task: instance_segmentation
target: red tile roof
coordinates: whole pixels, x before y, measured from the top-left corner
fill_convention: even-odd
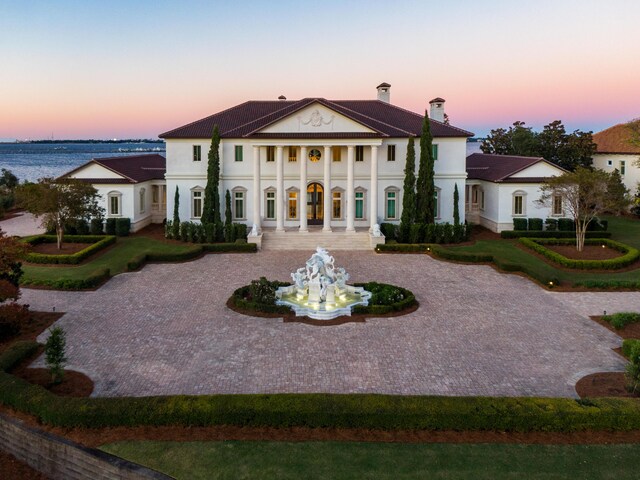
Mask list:
[[[633,132],[630,125],[640,123],[640,119],[626,124],[619,124],[604,130],[593,135],[593,140],[597,147],[597,153],[626,154],[633,154],[640,153],[640,145],[635,145],[632,143],[633,137]]]
[[[511,156],[490,154],[475,153],[468,156],[466,160],[466,168],[469,179],[484,180],[494,182],[505,182],[538,183],[542,179],[538,177],[519,177],[511,179],[511,176],[539,162],[544,162],[563,170],[559,167],[549,162],[542,157]]]
[[[249,101],[205,118],[161,134],[160,138],[210,138],[214,127],[217,123],[222,138],[260,138],[258,131],[314,103],[319,103],[369,128],[375,132],[373,136],[378,138],[387,137],[396,137],[403,138],[420,135],[424,116],[378,100],[341,100],[333,101],[320,98],[307,98],[297,101]],[[431,132],[434,137],[471,137],[473,133],[430,119]],[[331,138],[347,134],[347,132],[336,132]],[[367,138],[366,134],[356,138]],[[309,134],[304,138],[315,138]]]
[[[67,178],[72,176],[76,172],[91,164],[98,164],[124,177],[124,179],[109,179],[105,178],[85,179],[91,183],[138,183],[151,180],[159,180],[163,179],[166,172],[166,160],[164,156],[157,154],[140,155],[124,156],[101,158],[95,158],[83,165],[63,175],[61,178]]]

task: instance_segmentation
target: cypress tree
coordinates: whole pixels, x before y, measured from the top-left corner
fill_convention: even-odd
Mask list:
[[[453,213],[454,226],[456,226],[460,224],[459,203],[459,194],[457,184],[457,182],[454,187],[453,202],[454,200]]]
[[[432,150],[432,142],[433,138],[430,131],[430,122],[426,110],[420,140],[420,160],[418,174],[416,194],[416,219],[417,223],[433,224],[435,220],[435,201],[434,197],[435,193],[434,176],[434,162]]]
[[[174,205],[173,218],[172,227],[173,231],[172,231],[174,239],[179,239],[180,226],[179,207],[179,188],[176,184],[176,189],[174,199]]]
[[[226,205],[225,213],[224,232],[225,242],[233,242],[234,240],[233,235],[234,229],[232,221],[231,202],[231,197],[230,192],[227,188],[225,198],[225,207]]]
[[[216,230],[220,232],[222,226],[221,217],[219,191],[220,169],[219,147],[220,143],[220,136],[218,126],[214,125],[210,149],[208,155],[207,182],[205,190],[205,195],[203,209],[201,219],[201,224],[209,224],[211,223],[216,225]]]
[[[403,189],[403,194],[402,211],[400,229],[400,242],[408,242],[409,240],[411,225],[416,221],[416,196],[415,187],[416,183],[415,172],[415,153],[414,140],[411,136],[408,141],[406,160],[404,172],[405,175]]]

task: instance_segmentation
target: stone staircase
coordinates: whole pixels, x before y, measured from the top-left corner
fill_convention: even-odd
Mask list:
[[[267,231],[263,231],[262,238],[262,250],[314,250],[319,246],[331,250],[373,250],[370,241],[370,235],[368,231],[360,231],[348,233],[344,231],[323,232],[320,230],[311,230],[306,233],[301,233],[297,231],[287,231],[283,232]]]

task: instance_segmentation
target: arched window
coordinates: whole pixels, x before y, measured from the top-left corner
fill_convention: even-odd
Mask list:
[[[332,211],[331,215],[333,220],[339,220],[343,219],[343,205],[344,191],[341,187],[336,187],[332,189]]]
[[[197,186],[191,189],[191,217],[195,219],[201,218],[203,209],[204,193],[204,188]]]
[[[287,190],[287,218],[290,220],[294,220],[298,218],[298,214],[299,208],[298,209],[299,190],[293,187],[288,189]]]
[[[265,189],[264,193],[265,197],[265,219],[270,220],[276,220],[276,190],[274,187],[270,187]]]
[[[366,208],[367,194],[366,196],[367,191],[362,187],[357,187],[355,190],[355,220],[364,220],[366,217]]]
[[[231,191],[232,203],[232,215],[234,220],[246,220],[246,210],[245,205],[246,195],[247,189],[243,187],[236,187]]]
[[[108,200],[108,216],[113,217],[118,217],[122,215],[122,207],[121,203],[122,197],[122,193],[118,191],[112,191],[107,194]]]
[[[518,190],[512,193],[512,216],[526,216],[526,191]]]
[[[395,187],[389,187],[385,189],[385,220],[394,220],[399,218],[398,206],[399,196],[399,188]]]
[[[139,213],[144,213],[146,209],[146,190],[147,189],[143,188],[139,191]]]

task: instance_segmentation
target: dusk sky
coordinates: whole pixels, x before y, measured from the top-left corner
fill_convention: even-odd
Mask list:
[[[391,103],[420,113],[431,99],[438,96],[446,99],[445,109],[453,124],[481,135],[519,119],[536,128],[560,118],[569,129],[599,130],[640,116],[640,0],[472,1],[371,1],[186,1],[0,0],[0,139],[79,138],[155,138],[160,133],[251,99],[275,99],[282,93],[289,99],[317,96],[332,99],[374,99],[380,82],[391,83]]]

